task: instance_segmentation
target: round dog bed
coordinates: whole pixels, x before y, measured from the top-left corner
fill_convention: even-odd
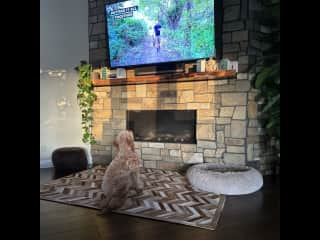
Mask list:
[[[195,165],[189,168],[186,174],[187,178],[192,185],[204,191],[212,192],[217,194],[234,195],[240,195],[252,193],[258,190],[262,187],[263,183],[263,179],[261,173],[251,167],[244,166],[230,165],[219,165],[211,163],[204,163]]]

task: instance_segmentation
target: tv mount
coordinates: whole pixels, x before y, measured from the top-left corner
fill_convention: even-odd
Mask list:
[[[161,74],[172,73],[180,73],[184,72],[184,64],[180,63],[163,63],[165,64],[161,64],[149,66],[139,67],[135,68],[135,74],[136,76],[151,75]]]

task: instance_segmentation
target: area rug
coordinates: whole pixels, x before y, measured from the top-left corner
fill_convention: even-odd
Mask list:
[[[141,168],[141,177],[144,183],[144,189],[142,194],[138,195],[133,191],[129,193],[129,197],[124,206],[120,209],[113,211],[117,213],[163,221],[180,224],[212,230],[216,229],[218,221],[224,206],[225,200],[225,196],[202,191],[190,185],[187,179],[177,171],[173,171],[147,168]],[[96,166],[97,167],[51,181],[45,184],[40,184],[40,199],[63,203],[67,204],[99,209],[99,201],[102,199],[103,193],[100,188],[102,180],[105,170],[105,166]]]

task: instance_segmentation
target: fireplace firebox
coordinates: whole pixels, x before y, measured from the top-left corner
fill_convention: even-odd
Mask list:
[[[127,113],[127,129],[133,131],[135,139],[135,141],[161,142],[172,143],[183,143],[196,144],[196,110],[144,110],[140,111],[129,110]]]

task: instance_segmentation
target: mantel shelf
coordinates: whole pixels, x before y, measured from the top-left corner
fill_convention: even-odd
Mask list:
[[[208,80],[225,79],[232,78],[236,77],[236,71],[232,70],[221,70],[216,72],[192,73],[180,73],[164,74],[154,75],[136,76],[133,78],[114,78],[110,79],[102,80],[93,79],[92,82],[94,87],[110,86],[125,85],[143,84],[154,83],[182,82],[191,81],[199,81]]]

